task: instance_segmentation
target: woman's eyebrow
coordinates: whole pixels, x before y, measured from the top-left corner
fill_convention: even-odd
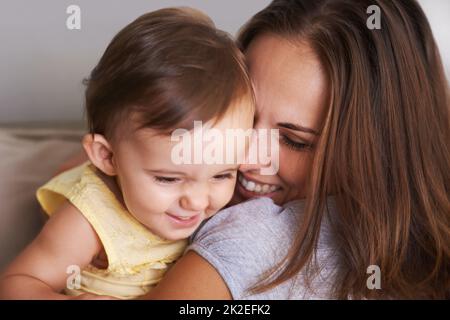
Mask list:
[[[281,127],[297,131],[300,131],[313,134],[315,135],[319,135],[320,134],[316,131],[310,128],[305,127],[297,124],[281,122],[276,124],[280,127]]]

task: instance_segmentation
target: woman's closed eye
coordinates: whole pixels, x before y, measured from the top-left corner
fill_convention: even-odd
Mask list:
[[[311,143],[295,141],[288,137],[288,136],[281,134],[280,136],[280,140],[282,144],[295,151],[301,151],[308,150],[312,149],[313,145]]]

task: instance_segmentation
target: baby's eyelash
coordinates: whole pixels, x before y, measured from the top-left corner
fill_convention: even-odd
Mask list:
[[[214,179],[219,180],[221,180],[230,179],[234,177],[233,174],[229,173],[225,173],[227,174],[222,174],[214,176]]]
[[[157,182],[161,183],[170,184],[175,183],[180,181],[180,179],[178,178],[172,177],[168,177],[154,176],[154,180]]]
[[[154,181],[155,181],[162,184],[174,184],[180,182],[181,180],[180,178],[172,177],[155,176],[153,177]],[[225,174],[221,174],[213,176],[214,179],[217,180],[223,180],[235,178],[233,177],[235,176],[231,173],[227,173]]]
[[[295,151],[299,151],[308,150],[312,148],[312,144],[302,143],[295,142],[290,139],[284,135],[281,135],[280,138],[281,142],[289,148]]]

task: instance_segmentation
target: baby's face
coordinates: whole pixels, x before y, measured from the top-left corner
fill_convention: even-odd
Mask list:
[[[150,129],[141,129],[118,141],[113,147],[113,162],[116,168],[118,181],[123,197],[123,201],[131,214],[151,231],[160,237],[170,240],[184,239],[191,235],[203,220],[211,216],[226,205],[232,197],[235,185],[238,166],[238,162],[219,164],[175,164],[172,158],[173,149],[178,142],[171,140],[171,136],[157,135],[157,131]],[[213,127],[220,131],[225,138],[225,129],[252,129],[253,117],[249,115],[242,115],[237,112],[224,117]],[[245,153],[246,145],[235,148],[238,160]],[[203,148],[219,141],[214,140],[202,143]],[[194,142],[193,130],[188,133]]]

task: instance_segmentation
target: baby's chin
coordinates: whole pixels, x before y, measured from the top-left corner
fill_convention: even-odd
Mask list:
[[[161,239],[167,241],[179,241],[187,239],[194,233],[196,229],[193,230],[188,232],[172,231],[174,232],[168,231],[154,231],[150,230],[150,231]]]
[[[165,226],[159,227],[155,227],[145,223],[140,222],[152,233],[161,239],[167,241],[178,241],[188,239],[197,229],[200,225],[203,220],[199,219],[199,221],[194,225],[190,227],[183,228],[183,227],[170,226],[170,222],[168,223],[169,227],[165,222]]]

